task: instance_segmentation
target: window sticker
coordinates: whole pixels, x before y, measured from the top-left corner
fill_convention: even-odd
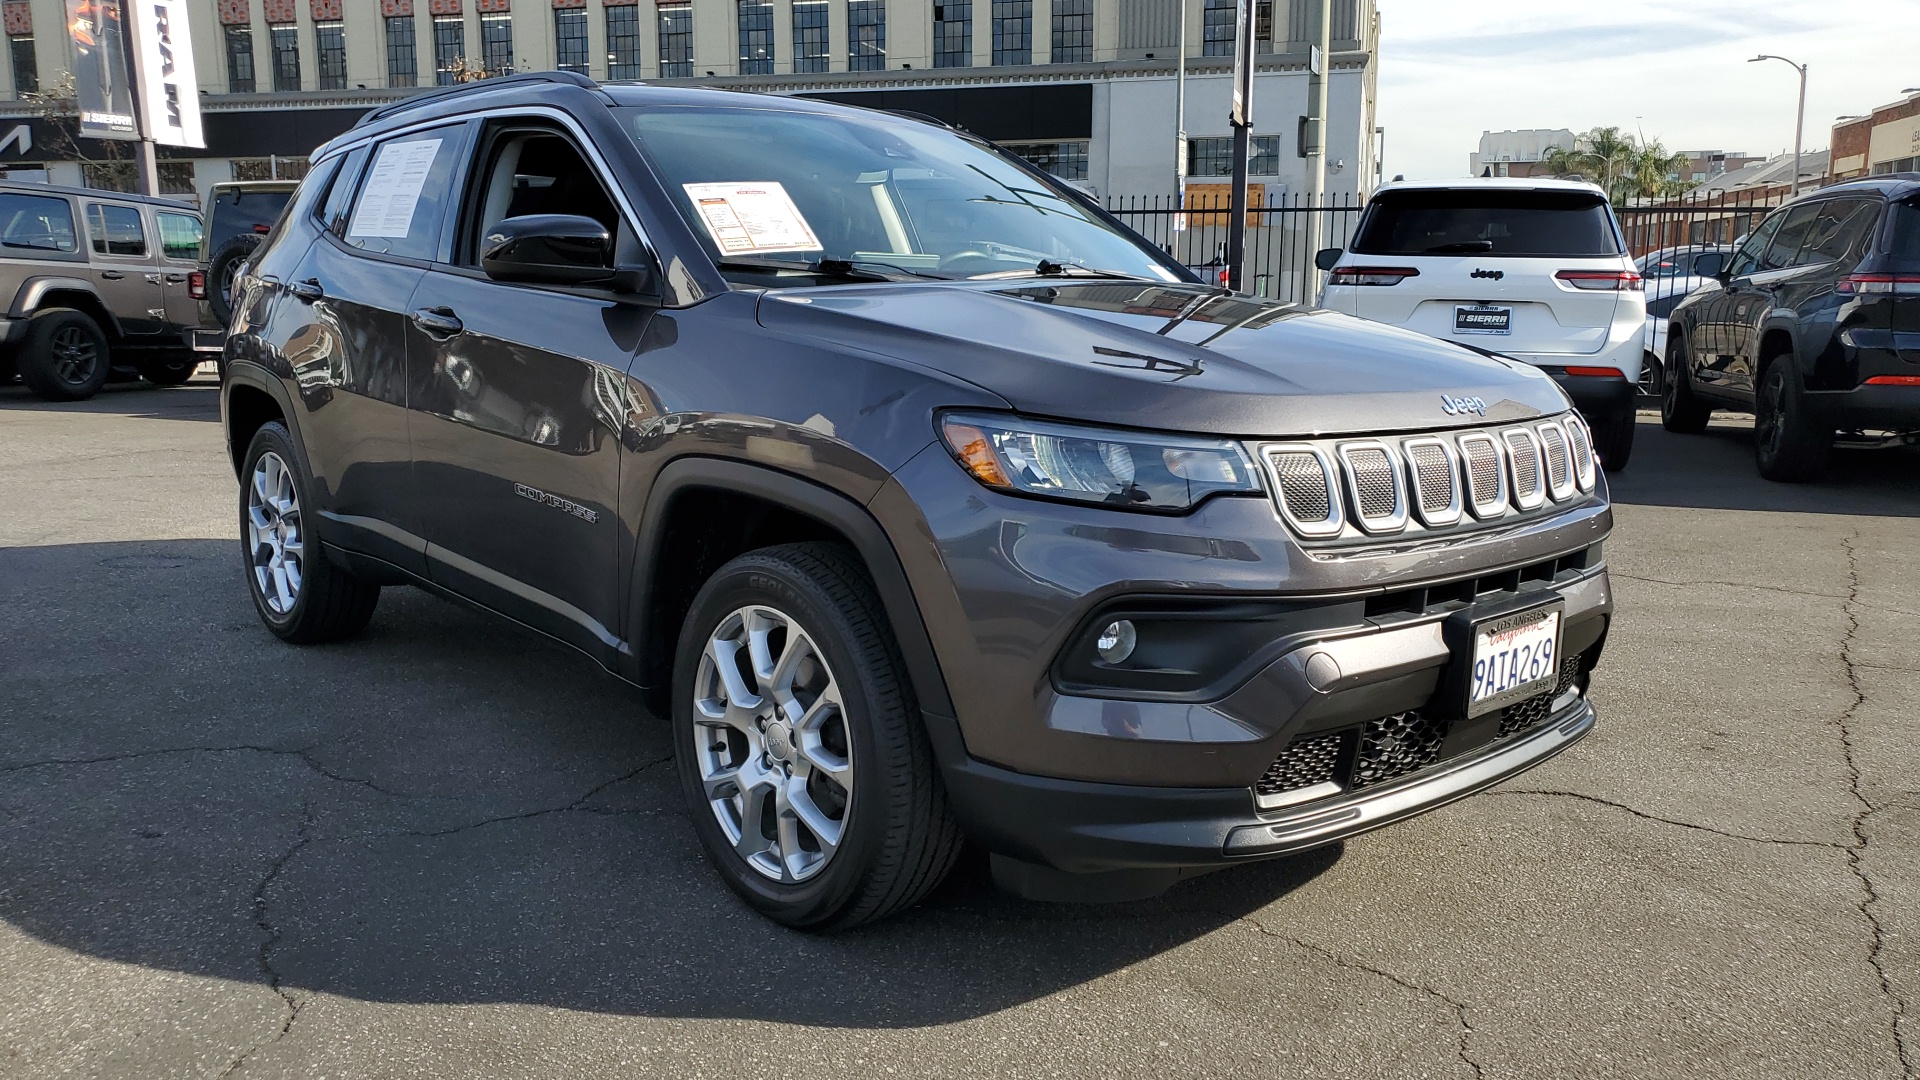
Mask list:
[[[439,138],[390,143],[382,147],[364,185],[348,231],[349,237],[401,238],[408,236],[418,200],[442,142]]]
[[[735,255],[821,249],[821,244],[780,182],[747,182],[743,183],[688,183],[683,185],[711,237],[724,255]]]

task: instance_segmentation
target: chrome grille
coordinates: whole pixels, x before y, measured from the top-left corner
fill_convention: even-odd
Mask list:
[[[1526,430],[1512,429],[1502,433],[1507,446],[1510,466],[1510,484],[1515,505],[1523,510],[1535,509],[1544,503],[1546,494],[1542,478],[1538,443],[1534,436]]]
[[[1458,442],[1466,468],[1468,499],[1476,515],[1483,518],[1495,516],[1504,511],[1506,504],[1506,490],[1500,456],[1496,441],[1486,433],[1474,432],[1460,437]]]
[[[1576,416],[1568,416],[1564,423],[1567,433],[1573,458],[1575,481],[1581,491],[1591,491],[1595,483],[1595,460],[1593,456],[1590,432],[1583,419]]]
[[[1566,432],[1558,423],[1541,423],[1537,428],[1546,465],[1546,472],[1550,495],[1557,501],[1564,499],[1572,493],[1575,487],[1571,458]]]
[[[1284,511],[1296,524],[1311,526],[1335,519],[1333,480],[1324,457],[1313,450],[1269,452],[1268,457],[1278,484],[1278,490]]]
[[[1400,446],[1406,459],[1414,494],[1413,502],[1421,520],[1428,525],[1451,524],[1458,519],[1461,507],[1454,456],[1446,443],[1437,438],[1408,439]]]
[[[1379,443],[1342,444],[1340,451],[1353,501],[1353,511],[1362,528],[1370,532],[1385,532],[1397,530],[1405,524],[1405,507],[1391,450]]]

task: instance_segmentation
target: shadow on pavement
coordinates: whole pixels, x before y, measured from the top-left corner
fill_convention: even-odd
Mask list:
[[[0,385],[0,412],[41,413],[82,413],[158,419],[219,422],[219,381],[209,368],[185,384],[174,387],[159,387],[142,380],[108,383],[93,399],[77,402],[54,402],[41,399],[21,384]]]
[[[1656,417],[1641,415],[1632,458],[1624,472],[1608,476],[1612,497],[1617,503],[1712,509],[1906,517],[1920,516],[1920,449],[1834,450],[1820,480],[1805,484],[1782,484],[1762,479],[1755,468],[1751,419],[1716,416],[1713,425],[1702,435],[1676,435],[1664,431]]]
[[[998,895],[974,857],[924,906],[877,928],[825,938],[787,932],[753,915],[718,882],[688,827],[666,733],[630,692],[575,654],[413,590],[388,589],[367,635],[339,646],[296,648],[272,640],[254,619],[233,541],[182,541],[0,549],[0,712],[8,718],[0,751],[0,918],[57,947],[128,964],[272,986],[292,1001],[311,991],[404,1004],[520,1002],[623,1014],[744,1018],[836,1027],[911,1027],[981,1016],[1066,989],[1191,942],[1311,881],[1339,860],[1340,848],[1192,879],[1155,901],[1109,907],[1039,906]]]

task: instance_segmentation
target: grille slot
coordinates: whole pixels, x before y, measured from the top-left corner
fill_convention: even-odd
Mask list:
[[[1576,416],[1569,416],[1564,423],[1570,445],[1573,460],[1575,481],[1581,491],[1591,491],[1595,485],[1595,463],[1589,429],[1583,420]]]
[[[1357,789],[1386,781],[1417,770],[1437,761],[1449,724],[1417,710],[1393,714],[1370,722],[1364,728],[1360,736],[1350,787]]]
[[[1392,452],[1383,444],[1377,443],[1343,444],[1339,449],[1353,503],[1354,515],[1363,529],[1371,533],[1393,532],[1403,528],[1406,522],[1406,506]]]
[[[1336,733],[1293,740],[1274,761],[1255,785],[1255,794],[1265,797],[1277,796],[1323,784],[1333,783],[1340,763],[1344,734]]]
[[[1532,433],[1521,429],[1512,429],[1502,433],[1507,446],[1513,502],[1519,509],[1528,510],[1540,507],[1546,501],[1538,442]]]
[[[1559,676],[1554,688],[1503,709],[1499,729],[1499,737],[1504,738],[1530,729],[1545,721],[1551,713],[1552,702],[1574,685],[1578,678],[1581,661],[1580,655],[1575,654],[1563,658],[1559,666]]]
[[[1504,511],[1507,499],[1503,471],[1497,444],[1492,437],[1483,433],[1472,433],[1461,437],[1458,441],[1465,467],[1464,471],[1467,483],[1467,498],[1477,517],[1494,517]]]
[[[1338,484],[1332,464],[1325,452],[1315,447],[1281,447],[1269,449],[1265,455],[1273,475],[1282,513],[1300,533],[1310,536],[1330,536],[1338,533],[1342,526]]]
[[[1414,494],[1413,502],[1422,522],[1433,526],[1451,524],[1458,520],[1461,512],[1461,498],[1454,455],[1449,445],[1437,438],[1407,440],[1402,445]]]
[[[1570,497],[1575,489],[1575,484],[1568,440],[1565,429],[1556,423],[1544,423],[1536,426],[1545,462],[1550,497],[1557,502]]]

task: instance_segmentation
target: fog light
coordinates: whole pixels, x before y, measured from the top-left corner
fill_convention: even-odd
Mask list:
[[[1123,663],[1133,652],[1137,643],[1137,632],[1130,620],[1123,619],[1110,622],[1095,641],[1096,651],[1103,662],[1110,664]]]

